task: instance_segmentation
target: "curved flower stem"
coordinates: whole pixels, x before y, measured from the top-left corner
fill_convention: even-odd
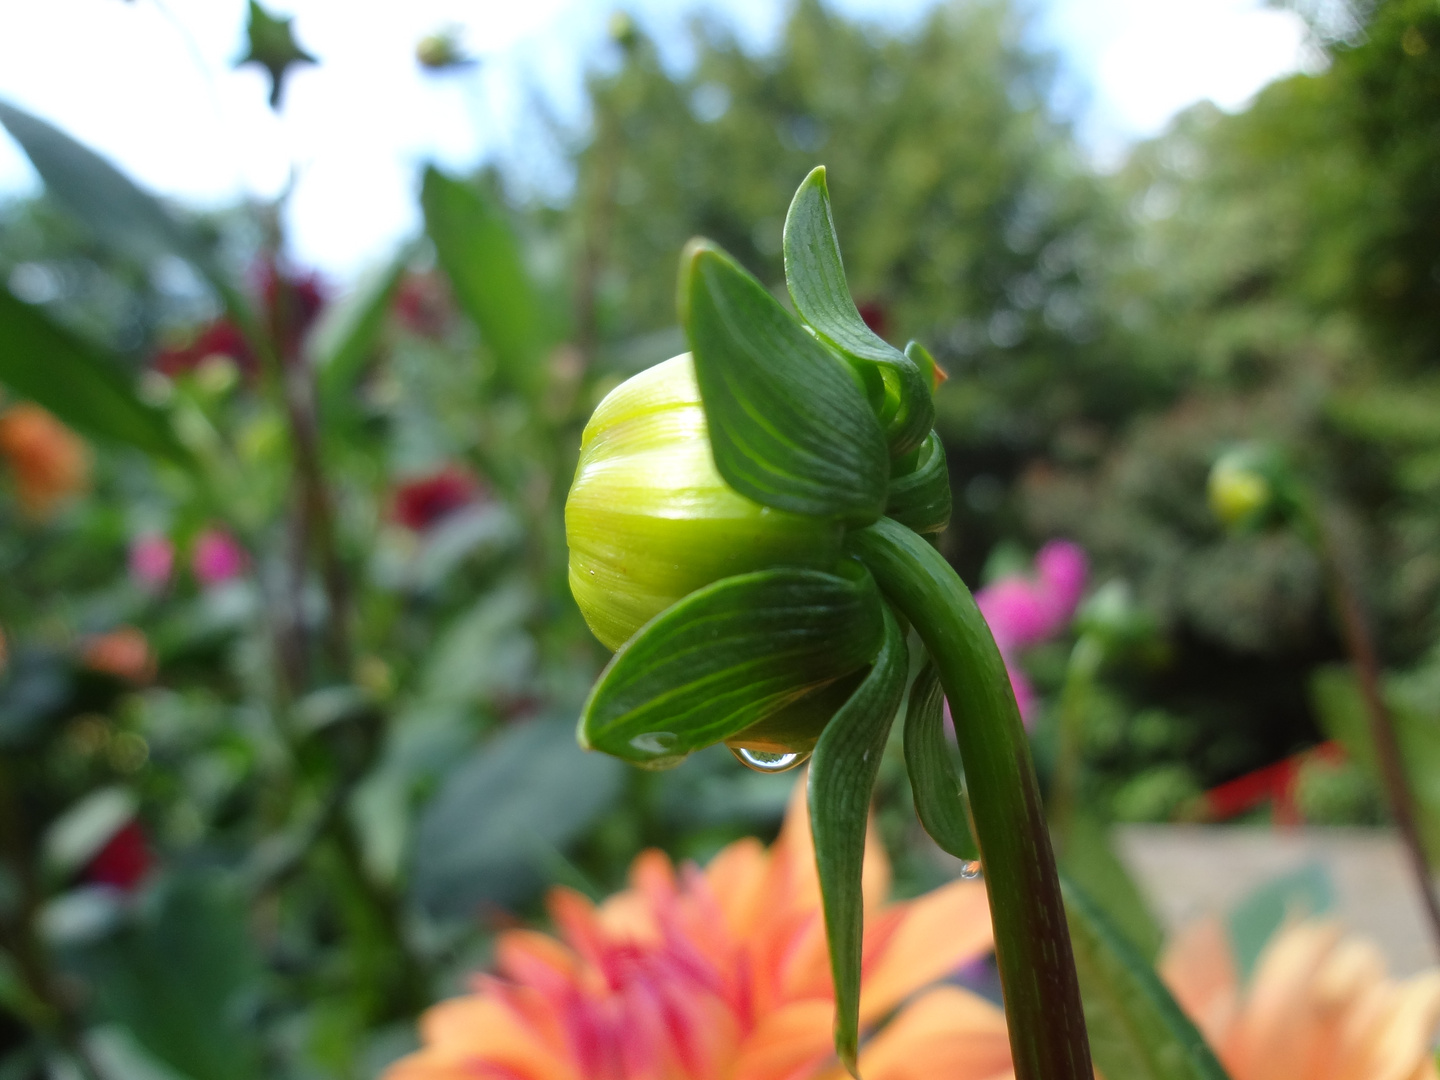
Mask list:
[[[911,621],[934,661],[953,712],[993,922],[997,956],[1017,1080],[1091,1080],[1093,1072],[1073,956],[1052,848],[1027,740],[1000,653],[968,589],[943,557],[920,536],[886,517],[850,536],[851,548],[871,570],[884,593]]]

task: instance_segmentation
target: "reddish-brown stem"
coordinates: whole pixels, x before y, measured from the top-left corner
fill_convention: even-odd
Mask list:
[[[1417,808],[1407,779],[1393,719],[1383,694],[1379,656],[1360,594],[1336,543],[1331,526],[1324,519],[1317,522],[1319,544],[1328,575],[1335,611],[1349,656],[1359,684],[1382,785],[1415,878],[1417,888],[1436,942],[1440,948],[1440,900],[1419,829]]]

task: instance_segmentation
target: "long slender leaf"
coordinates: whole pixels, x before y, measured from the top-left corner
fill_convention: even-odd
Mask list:
[[[796,309],[822,338],[856,363],[875,366],[885,383],[881,417],[892,455],[899,457],[920,447],[934,422],[934,408],[927,380],[913,359],[885,342],[864,322],[850,294],[833,219],[824,166],[818,166],[805,178],[794,196],[785,221],[783,245],[787,285]]]
[[[1149,964],[1143,960],[1125,936],[1111,924],[1105,913],[1072,882],[1064,881],[1062,888],[1094,1060],[1099,1071],[1110,1077],[1128,1080],[1228,1080],[1227,1074],[1192,1022],[1186,1017]]]
[[[669,767],[693,751],[727,738],[779,711],[812,691],[867,665],[882,645],[883,621],[878,591],[868,573],[856,563],[844,563],[841,576],[818,571],[786,568],[729,577],[693,593],[656,617],[620,648],[594,687],[581,715],[580,744],[650,767]]]
[[[978,860],[978,851],[969,822],[963,789],[952,763],[943,730],[943,693],[937,669],[928,662],[917,676],[911,689],[904,728],[904,752],[915,808],[921,824],[940,848],[955,857],[967,860]]]
[[[131,446],[190,468],[194,460],[176,438],[165,413],[137,398],[118,361],[49,318],[40,308],[19,300],[0,288],[0,381],[18,394],[34,400],[81,433]]]
[[[140,187],[103,157],[45,121],[9,103],[0,101],[0,121],[28,156],[52,196],[88,227],[101,241],[146,263],[168,253],[190,262],[213,286],[233,319],[255,343],[259,340],[254,314],[226,276],[206,238],[198,230],[174,216],[157,198]]]
[[[9,103],[0,102],[0,121],[20,145],[54,197],[106,241],[146,261],[171,252],[193,261],[204,258],[204,248],[197,235],[180,223],[152,196],[144,191],[103,157],[48,123]]]
[[[860,523],[873,521],[883,509],[889,462],[881,428],[843,363],[814,339],[758,282],[727,255],[703,241],[693,241],[682,257],[680,294],[681,318],[690,343],[718,472],[736,491],[766,506],[821,517],[839,518]]]
[[[856,1075],[863,933],[863,858],[870,800],[889,731],[902,699],[908,668],[908,650],[894,614],[884,606],[884,641],[870,673],[822,732],[810,765],[808,797],[835,993],[835,1040],[837,1052],[851,1074]]]
[[[495,358],[503,381],[514,389],[534,396],[544,384],[543,353],[546,340],[539,301],[521,258],[520,248],[502,211],[476,187],[450,178],[432,167],[426,170],[421,198],[428,234],[435,246],[437,257],[453,288],[458,302],[476,325]]]
[[[372,352],[411,255],[408,247],[379,273],[363,280],[351,296],[327,309],[311,337],[310,345],[311,357],[315,365],[322,400],[329,402],[348,392]]]

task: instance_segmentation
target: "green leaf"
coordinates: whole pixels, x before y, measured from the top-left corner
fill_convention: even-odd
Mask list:
[[[1151,967],[1113,925],[1099,907],[1071,882],[1063,881],[1062,887],[1093,1057],[1098,1071],[1109,1077],[1131,1080],[1229,1080],[1225,1071],[1193,1023],[1185,1015]]]
[[[881,646],[883,621],[878,590],[864,568],[847,560],[836,574],[787,567],[726,578],[691,594],[657,616],[619,649],[594,687],[581,715],[580,744],[644,765],[660,768],[676,764],[688,753],[727,738],[773,714],[810,692],[868,664]]]
[[[680,315],[690,344],[718,472],[738,492],[763,505],[799,513],[863,523],[876,520],[884,505],[889,466],[884,439],[875,417],[842,362],[815,340],[758,282],[727,255],[704,241],[692,241],[681,260]]]
[[[193,467],[193,459],[177,439],[164,412],[139,400],[122,370],[121,361],[51,320],[40,308],[17,299],[0,288],[0,381],[18,394],[34,401],[83,434],[128,445],[187,467]]]
[[[807,792],[835,992],[835,1042],[837,1052],[852,1075],[856,1074],[863,935],[863,861],[870,800],[888,734],[901,701],[908,672],[908,649],[894,614],[884,606],[884,640],[870,673],[822,732],[811,762]]]
[[[426,169],[421,198],[428,233],[435,246],[438,261],[451,282],[458,304],[474,322],[494,356],[503,382],[513,389],[532,395],[538,394],[544,383],[543,354],[546,341],[539,302],[522,260],[518,243],[501,208],[477,187],[457,181],[431,167]]]
[[[213,874],[192,874],[165,881],[141,909],[135,926],[79,956],[80,969],[90,975],[96,989],[100,1016],[122,1022],[149,1053],[193,1080],[252,1080],[263,1075],[257,1039],[243,1015],[247,999],[256,993],[262,973],[256,961],[258,950],[245,931],[245,910],[237,890]]]
[[[316,369],[321,401],[332,405],[349,392],[372,353],[411,255],[408,247],[379,273],[362,280],[351,295],[324,310],[319,324],[309,338],[309,350]]]
[[[893,456],[903,456],[920,446],[935,421],[934,407],[926,377],[912,358],[884,341],[864,322],[849,291],[832,214],[824,166],[814,168],[796,191],[785,220],[783,245],[787,286],[796,309],[821,337],[855,364],[873,366],[884,382],[879,414]]]
[[[174,216],[156,197],[141,188],[103,157],[46,122],[13,105],[0,100],[0,121],[22,148],[46,185],[46,191],[90,229],[102,242],[147,264],[166,253],[186,260],[211,283],[232,317],[254,344],[258,337],[253,311],[227,279],[214,254],[213,247],[200,231]]]
[[[921,534],[941,532],[949,525],[952,509],[952,493],[949,480],[947,458],[938,433],[932,431],[918,451],[913,469],[901,475],[894,476],[890,482],[885,515]]]
[[[937,671],[932,663],[927,663],[917,676],[911,689],[904,728],[904,752],[916,813],[923,827],[941,849],[955,857],[969,861],[979,857],[969,820],[962,783],[954,768],[943,730],[943,692]]]
[[[176,254],[198,265],[208,262],[208,252],[198,233],[176,219],[155,197],[144,191],[100,155],[46,122],[13,105],[0,100],[0,120],[32,162],[51,194],[105,242],[147,262],[163,254]]]
[[[559,851],[574,841],[622,792],[625,769],[617,760],[583,752],[576,746],[570,721],[545,719],[508,729],[455,766],[424,811],[416,831],[411,891],[418,904],[431,914],[469,917],[485,902],[512,906],[524,902],[545,884]]]
[[[1123,934],[1144,960],[1153,961],[1162,946],[1163,935],[1138,886],[1112,848],[1107,827],[1099,820],[1082,812],[1075,814],[1064,837],[1056,836],[1057,854],[1061,871],[1093,901],[1101,907],[1117,930]]]

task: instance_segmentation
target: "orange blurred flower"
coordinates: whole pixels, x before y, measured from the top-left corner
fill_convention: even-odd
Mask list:
[[[15,475],[20,504],[27,514],[38,518],[45,517],[67,498],[84,490],[88,486],[90,459],[87,447],[77,436],[44,409],[31,403],[20,403],[0,414],[0,453],[8,462]]]
[[[155,675],[156,661],[145,634],[135,627],[123,626],[106,633],[94,636],[86,641],[81,652],[82,663],[90,670],[111,675],[135,684],[147,682]]]
[[[678,869],[659,851],[644,852],[631,867],[631,887],[597,906],[565,888],[552,891],[548,907],[560,938],[521,929],[501,934],[496,947],[497,974],[479,976],[473,993],[435,1005],[421,1020],[424,1048],[391,1067],[384,1080],[837,1080],[845,1075],[832,1053],[833,998],[803,784],[798,785],[780,837],[768,851],[755,839],[740,840],[721,851],[704,871],[687,864]],[[862,1048],[859,1065],[866,1080],[980,1080],[1012,1076],[1004,1015],[998,1007],[956,986],[926,987],[993,947],[984,887],[980,882],[956,881],[914,901],[886,904],[890,871],[884,853],[872,838],[865,859],[866,917],[861,1022],[870,1027],[901,1008]]]
[[[1440,971],[1431,970],[1401,982],[1388,978],[1382,956],[1373,944],[1358,938],[1344,938],[1337,925],[1319,920],[1292,924],[1278,932],[1264,949],[1248,987],[1241,987],[1225,932],[1218,920],[1208,919],[1190,926],[1167,950],[1159,969],[1183,1009],[1194,1020],[1234,1080],[1437,1080],[1432,1044],[1440,1019]]]

